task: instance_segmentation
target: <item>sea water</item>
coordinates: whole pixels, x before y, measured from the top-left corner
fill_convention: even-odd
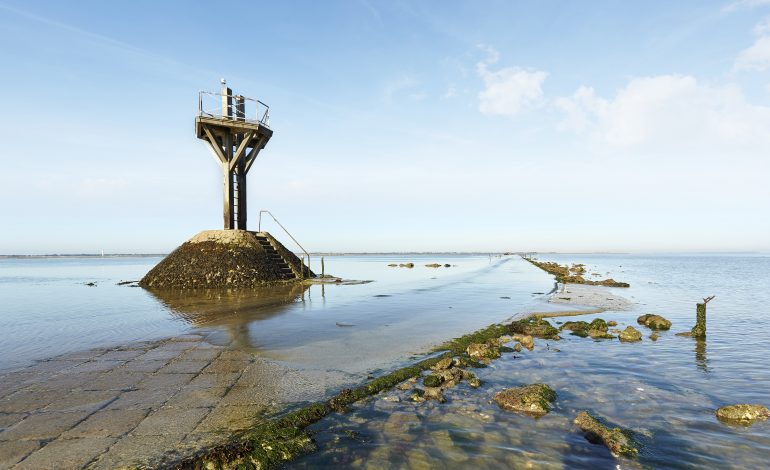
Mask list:
[[[332,415],[310,428],[321,450],[292,464],[296,468],[340,467],[367,468],[767,468],[770,457],[770,420],[749,426],[723,424],[715,418],[717,407],[738,403],[757,403],[770,406],[770,339],[767,334],[770,323],[770,259],[766,256],[678,256],[554,255],[539,258],[565,263],[584,262],[588,271],[631,283],[629,289],[612,289],[613,295],[623,296],[636,303],[632,311],[550,319],[556,321],[604,319],[618,321],[621,329],[631,324],[645,334],[641,343],[620,343],[616,340],[597,341],[564,334],[561,341],[538,340],[534,352],[506,353],[487,368],[473,370],[483,382],[481,389],[471,389],[464,383],[446,392],[447,403],[408,401],[409,392],[391,391],[353,406],[349,412]],[[616,458],[604,447],[590,442],[571,421],[583,409],[613,425],[631,430],[641,452],[636,459]],[[492,401],[493,395],[504,388],[540,382],[550,385],[558,394],[553,411],[539,419],[499,409]],[[688,331],[695,322],[695,304],[710,295],[717,295],[708,305],[707,340],[675,336],[676,332]],[[672,330],[660,333],[657,342],[649,339],[650,330],[637,324],[635,318],[644,313],[661,314],[673,322]]]
[[[444,404],[384,400],[401,392],[393,391],[356,405],[347,413],[332,415],[311,428],[320,450],[291,464],[296,467],[431,468],[435,467],[620,468],[764,468],[770,451],[770,421],[747,427],[722,424],[713,415],[718,406],[744,402],[770,405],[769,331],[770,315],[770,256],[715,256],[541,255],[540,260],[586,264],[587,272],[631,283],[631,288],[611,291],[635,303],[631,312],[606,312],[581,318],[587,320],[598,317],[637,327],[645,334],[642,342],[631,344],[566,336],[560,341],[538,341],[534,352],[508,353],[487,368],[474,371],[484,383],[479,390],[462,384],[447,392]],[[325,257],[326,272],[351,279],[375,282],[351,285],[322,285],[241,292],[155,293],[117,283],[141,278],[161,258],[57,258],[0,260],[0,370],[19,368],[62,353],[205,330],[209,340],[253,352],[295,367],[342,372],[350,386],[409,362],[445,340],[526,312],[573,308],[545,303],[554,284],[552,277],[516,256],[448,255],[378,255]],[[579,410],[587,410],[610,423],[633,431],[641,449],[637,459],[615,459],[603,446],[589,443],[571,422]],[[503,388],[536,382],[545,382],[558,392],[554,410],[540,420],[501,410],[490,399]],[[705,342],[673,335],[690,329],[695,320],[695,303],[712,294],[717,296],[708,306],[708,335]],[[637,315],[657,312],[674,322],[672,329],[651,342],[648,329],[635,324]],[[414,262],[412,269],[387,265]],[[424,266],[441,262],[441,269]]]

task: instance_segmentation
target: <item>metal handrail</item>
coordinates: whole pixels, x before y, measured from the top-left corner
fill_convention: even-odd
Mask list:
[[[258,228],[258,232],[261,232],[261,221],[263,213],[267,213],[284,231],[294,242],[303,252],[307,257],[307,267],[310,272],[310,256],[308,252],[302,246],[288,231],[275,217],[269,210],[259,210]],[[301,262],[302,270],[301,268],[303,278],[304,280],[304,266],[302,266],[305,263]]]
[[[245,116],[237,116],[237,112],[230,112],[231,116],[223,115],[221,108],[221,101],[215,111],[204,110],[203,100],[204,96],[209,96],[222,98],[224,96],[229,96],[233,98],[240,95],[224,95],[220,93],[204,91],[199,91],[199,104],[198,108],[199,116],[207,116],[237,121],[243,121],[253,123],[259,123],[269,128],[269,106],[260,100],[242,96],[240,97],[245,101],[249,101],[255,103],[255,108],[254,113],[255,119],[246,119]],[[260,105],[266,109],[260,116]],[[231,111],[235,111],[235,104],[230,104]]]

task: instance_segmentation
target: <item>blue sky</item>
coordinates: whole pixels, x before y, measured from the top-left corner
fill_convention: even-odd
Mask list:
[[[0,253],[167,252],[200,230],[221,227],[221,191],[218,165],[193,132],[198,90],[216,90],[223,76],[236,91],[269,103],[274,136],[249,173],[249,220],[255,229],[258,209],[269,209],[312,251],[681,251],[770,250],[770,1],[588,2],[437,1],[221,2],[45,2],[0,0],[0,87],[4,112],[0,114]]]

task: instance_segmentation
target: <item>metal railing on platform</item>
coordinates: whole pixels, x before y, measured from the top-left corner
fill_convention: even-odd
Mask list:
[[[310,273],[310,255],[304,248],[291,234],[276,218],[269,210],[259,210],[258,228],[258,232],[262,232],[261,228],[262,214],[265,213],[269,215],[274,221],[291,239],[302,251],[304,254],[303,258],[300,260],[301,272],[302,279],[306,279],[305,270],[304,257],[307,256],[307,272]]]
[[[269,128],[269,106],[257,99],[250,98],[239,95],[229,95],[213,92],[199,91],[199,99],[198,114],[200,116],[259,124]]]

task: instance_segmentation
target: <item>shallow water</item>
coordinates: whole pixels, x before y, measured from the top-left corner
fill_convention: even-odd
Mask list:
[[[373,255],[326,257],[326,272],[352,279],[376,281],[366,284],[255,289],[239,292],[150,292],[116,283],[140,278],[161,258],[57,258],[0,260],[0,329],[0,370],[22,367],[33,362],[69,352],[183,334],[195,330],[211,331],[209,338],[218,343],[253,351],[301,367],[342,370],[357,376],[403,361],[409,354],[422,352],[430,345],[517,313],[541,297],[531,293],[550,287],[549,277],[516,259],[471,255]],[[388,263],[415,262],[414,269],[387,267]],[[434,262],[449,263],[452,267],[428,268],[423,265]],[[84,285],[95,281],[94,287]]]
[[[474,370],[485,385],[475,391],[463,383],[445,393],[447,404],[408,402],[408,392],[392,391],[353,407],[349,413],[333,415],[312,427],[321,450],[292,464],[297,468],[337,467],[366,468],[502,468],[766,468],[770,450],[770,422],[760,422],[750,427],[725,425],[717,421],[713,411],[722,405],[746,402],[770,404],[770,369],[766,367],[770,318],[767,287],[770,283],[770,258],[761,256],[620,256],[556,255],[540,257],[548,260],[585,263],[589,271],[631,283],[632,288],[612,290],[638,303],[631,312],[610,312],[582,317],[585,321],[598,317],[637,327],[645,336],[641,343],[625,344],[613,340],[595,341],[567,335],[560,341],[538,341],[534,351],[505,355],[487,368]],[[642,451],[637,459],[616,459],[602,446],[589,443],[571,422],[579,410],[588,410],[613,424],[634,430]],[[553,412],[539,419],[500,410],[490,399],[500,389],[536,382],[548,383],[559,393]],[[705,342],[673,335],[690,329],[694,322],[696,302],[711,294],[718,296],[708,306],[708,338]],[[672,331],[661,333],[657,343],[648,339],[649,329],[636,325],[635,318],[642,313],[659,313],[673,321]],[[397,397],[400,403],[383,399]]]
[[[566,335],[562,341],[539,341],[535,351],[508,355],[476,373],[485,383],[476,391],[463,384],[447,392],[447,404],[390,402],[379,397],[354,407],[350,413],[332,415],[313,428],[321,450],[292,464],[297,467],[431,468],[435,467],[526,468],[633,468],[639,466],[662,468],[764,468],[770,449],[770,421],[740,428],[716,422],[713,412],[718,406],[740,402],[770,403],[770,372],[765,365],[768,347],[770,256],[641,256],[555,255],[540,257],[561,262],[583,262],[593,272],[631,283],[632,287],[613,291],[637,303],[633,311],[589,315],[636,326],[635,318],[642,313],[661,313],[675,324],[654,343],[646,337],[641,344],[598,342]],[[551,277],[517,257],[493,258],[473,255],[327,256],[326,271],[350,279],[371,279],[374,283],[344,286],[330,285],[239,292],[155,293],[115,283],[142,277],[160,258],[0,259],[0,369],[10,369],[68,352],[203,331],[211,341],[257,353],[297,368],[330,372],[329,393],[406,362],[445,340],[525,312],[573,308],[546,304],[544,293],[554,287]],[[638,460],[615,460],[604,447],[588,443],[570,423],[575,414],[585,408],[614,423],[635,430],[643,447]],[[539,381],[549,383],[559,394],[554,412],[538,420],[499,410],[489,400],[499,389]],[[707,342],[673,336],[693,325],[695,302],[712,293],[718,296],[709,305]],[[386,267],[388,263],[415,261],[415,269]],[[452,268],[425,268],[431,262],[450,263]]]

